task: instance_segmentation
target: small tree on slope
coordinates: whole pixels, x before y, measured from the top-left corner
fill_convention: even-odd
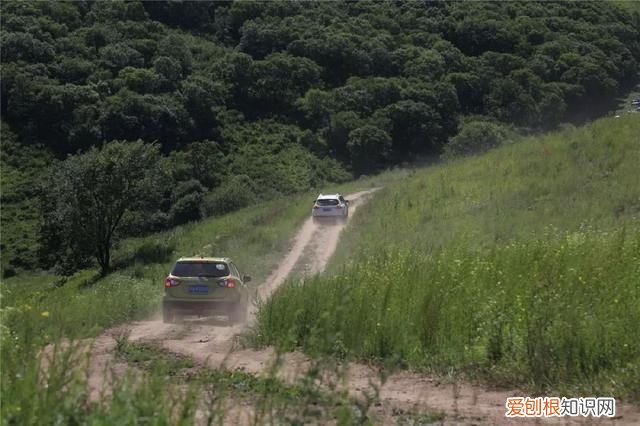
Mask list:
[[[41,203],[42,210],[41,237],[45,261],[58,266],[63,273],[69,273],[87,265],[93,256],[97,261],[102,275],[108,274],[111,266],[111,250],[117,238],[118,227],[125,212],[132,210],[147,210],[161,199],[164,190],[163,179],[164,175],[159,166],[160,155],[158,146],[137,141],[133,142],[111,142],[99,149],[93,148],[85,154],[74,155],[55,165],[43,187]]]

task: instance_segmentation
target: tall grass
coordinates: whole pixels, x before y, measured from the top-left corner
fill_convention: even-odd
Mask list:
[[[536,390],[596,390],[640,400],[640,294],[640,121],[629,118],[611,119],[502,147],[485,155],[430,168],[405,181],[388,185],[348,226],[330,268],[332,275],[287,284],[258,312],[258,342],[339,355],[394,361],[406,366],[466,374],[504,384],[528,386]]]
[[[2,281],[0,296],[1,424],[65,424],[82,423],[115,424],[135,423],[139,416],[153,418],[153,424],[176,424],[166,403],[172,391],[162,386],[163,371],[149,372],[149,382],[139,386],[124,380],[114,385],[116,396],[109,405],[91,404],[86,398],[86,377],[78,376],[76,361],[78,349],[72,342],[69,349],[62,350],[48,363],[51,379],[44,391],[39,378],[43,349],[47,345],[59,346],[61,342],[94,336],[106,328],[133,319],[145,318],[159,308],[163,290],[163,279],[175,259],[181,256],[230,256],[244,273],[252,275],[254,284],[262,282],[282,257],[296,229],[308,215],[316,193],[307,193],[250,207],[237,212],[191,224],[147,237],[122,241],[115,249],[114,262],[117,270],[103,279],[96,270],[81,271],[70,277],[61,277],[43,273],[22,274]],[[318,190],[338,190],[347,191],[366,188],[381,181],[390,181],[401,173],[388,173],[382,176]],[[189,408],[183,418],[185,424],[193,424],[193,410]],[[193,401],[184,400],[187,408]]]
[[[583,232],[564,234],[549,230],[549,234],[534,240],[500,246],[481,252],[469,248],[470,241],[462,240],[427,253],[398,249],[384,250],[364,256],[335,276],[308,280],[282,288],[259,314],[258,334],[264,343],[283,343],[286,349],[301,346],[309,351],[361,358],[396,361],[410,367],[446,372],[452,369],[511,385],[533,384],[538,389],[579,386],[584,390],[614,391],[640,399],[640,289],[640,234]]]
[[[421,250],[445,246],[461,236],[471,236],[470,243],[475,247],[489,247],[515,239],[524,240],[534,236],[546,227],[554,226],[561,230],[576,231],[588,225],[603,229],[615,229],[640,214],[640,120],[629,114],[618,119],[604,119],[583,127],[527,139],[520,143],[504,146],[484,155],[427,168],[410,178],[387,185],[367,207],[366,212],[355,216],[352,225],[346,229],[333,262],[336,266],[349,259],[351,253],[371,247],[411,246]]]

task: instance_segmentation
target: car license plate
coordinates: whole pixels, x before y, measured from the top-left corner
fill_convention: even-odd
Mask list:
[[[329,212],[333,209],[329,208],[323,208],[323,211],[325,212]]]
[[[205,285],[193,285],[189,287],[189,293],[196,294],[205,294],[209,292],[209,287]]]

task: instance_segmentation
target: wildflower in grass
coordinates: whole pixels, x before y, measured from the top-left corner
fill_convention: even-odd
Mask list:
[[[45,311],[41,313],[41,315],[42,317],[47,318],[49,317],[49,312],[47,311]]]

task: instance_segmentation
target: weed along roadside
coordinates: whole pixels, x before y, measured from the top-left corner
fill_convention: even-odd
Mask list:
[[[579,395],[616,396],[617,425],[639,423],[635,342],[637,264],[640,245],[637,214],[616,207],[638,198],[630,159],[634,158],[636,122],[614,129],[603,144],[616,152],[617,158],[603,158],[608,152],[593,138],[610,124],[606,119],[589,126],[507,146],[485,155],[369,183],[385,187],[348,195],[354,206],[348,225],[313,225],[308,194],[289,204],[289,211],[282,215],[282,203],[269,203],[142,240],[124,241],[116,255],[125,260],[143,248],[143,259],[126,262],[127,267],[96,282],[93,271],[84,271],[64,280],[37,276],[19,277],[30,292],[17,292],[15,282],[3,282],[3,299],[12,302],[2,309],[3,369],[3,413],[26,424],[52,423],[55,417],[130,423],[144,415],[186,424],[205,424],[210,417],[223,423],[252,424],[293,418],[307,423],[382,423],[505,424],[506,399],[526,395],[568,396]],[[251,264],[261,297],[247,328],[193,320],[171,325],[149,317],[159,307],[161,283],[171,264],[165,253],[196,253],[205,247],[212,254],[230,253],[239,264]],[[621,185],[606,193],[592,180],[586,190],[583,175],[574,172],[587,156]],[[563,186],[523,199],[523,188],[533,185],[531,170],[550,168]],[[40,393],[38,374],[45,362],[49,393]],[[558,208],[568,201],[559,191],[572,191],[574,210]],[[550,148],[542,163],[534,154],[541,144]],[[75,344],[60,344],[62,339],[98,336]],[[500,187],[494,173],[508,173],[509,179]],[[158,411],[169,395],[182,396]],[[542,226],[533,220],[536,212],[545,218]],[[489,164],[506,164],[506,169],[490,169]],[[48,341],[55,350],[38,351]],[[577,210],[582,222],[571,222]],[[581,140],[580,153],[572,144]]]
[[[640,225],[637,207],[640,199],[640,175],[635,164],[640,153],[637,141],[640,123],[628,117],[621,122],[610,119],[505,146],[484,155],[427,168],[411,179],[391,184],[375,197],[375,202],[347,228],[325,275],[310,277],[281,287],[258,313],[253,343],[316,354],[384,363],[504,389],[516,389],[501,396],[538,395],[576,397],[596,396],[617,398],[619,419],[629,425],[639,422],[637,405],[640,400],[639,292]],[[504,398],[500,409],[490,409],[504,420]]]
[[[350,425],[640,424],[640,119],[640,1],[521,2],[461,1],[149,1],[118,2],[0,2],[0,425],[136,425],[287,424]]]
[[[303,202],[293,198],[284,211],[281,202],[263,204],[220,218],[181,228],[149,239],[124,241],[116,255],[124,259],[132,255],[135,260],[122,270],[96,281],[93,271],[84,271],[66,279],[44,276],[19,277],[3,282],[2,336],[3,364],[3,409],[7,419],[20,419],[26,423],[49,423],[53,417],[70,416],[111,421],[139,416],[144,407],[116,406],[130,399],[151,405],[167,394],[158,390],[167,373],[163,370],[141,376],[129,377],[130,365],[112,357],[120,332],[101,332],[104,328],[134,318],[143,318],[155,312],[159,305],[162,280],[169,266],[167,262],[166,252],[197,252],[207,245],[203,235],[225,235],[209,243],[209,249],[230,253],[246,265],[246,259],[253,259],[251,271],[257,281],[265,281],[268,272],[288,249],[291,233],[308,214],[307,194]],[[156,333],[169,333],[163,337],[188,333],[189,327],[167,330],[158,329],[152,321],[145,321],[144,336],[151,337]],[[39,393],[38,372],[44,364],[48,373],[47,388],[56,393],[42,398],[32,398]],[[241,329],[227,328],[224,344],[232,343]],[[100,403],[100,407],[85,407],[88,388],[92,403]],[[159,257],[150,254],[155,244],[163,244]],[[112,395],[122,399],[101,401],[101,395]],[[144,247],[144,259],[138,261],[135,254]],[[61,413],[53,408],[59,405],[68,407],[68,411]],[[67,339],[90,338],[75,344]],[[153,414],[166,419],[169,411]],[[63,383],[70,392],[58,393]],[[281,279],[277,274],[271,277],[272,284]],[[147,394],[146,388],[155,389],[153,396]],[[190,424],[188,411],[183,422]],[[96,341],[91,344],[91,336],[98,334]],[[43,352],[38,349],[47,344],[48,349]],[[367,185],[364,181],[350,186]],[[114,411],[107,408],[111,403]]]

